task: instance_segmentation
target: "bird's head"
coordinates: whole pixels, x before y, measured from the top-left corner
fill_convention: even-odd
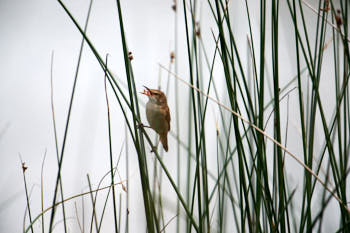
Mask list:
[[[140,93],[148,96],[150,101],[154,103],[159,105],[168,103],[165,95],[162,91],[155,89],[149,89],[149,88],[144,86],[145,88],[145,90]]]

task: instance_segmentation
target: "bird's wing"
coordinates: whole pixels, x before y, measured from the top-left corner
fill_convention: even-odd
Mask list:
[[[170,112],[168,106],[165,107],[165,111],[166,113],[165,118],[168,124],[168,131],[170,131],[170,119],[171,121]]]

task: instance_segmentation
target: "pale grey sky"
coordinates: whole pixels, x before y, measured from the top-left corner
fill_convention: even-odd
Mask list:
[[[54,65],[53,69],[54,97],[59,145],[61,145],[81,39],[81,35],[56,0],[0,0],[0,109],[0,232],[20,232],[26,204],[24,193],[24,188],[19,153],[28,167],[26,173],[29,190],[33,187],[31,203],[34,217],[40,212],[40,171],[45,149],[47,153],[44,168],[45,207],[51,206],[57,167],[50,101],[50,54],[54,50]],[[65,196],[68,197],[87,190],[86,173],[90,174],[93,185],[97,184],[99,180],[109,169],[106,110],[103,81],[103,73],[87,45],[85,45],[77,86],[62,172],[65,186]],[[174,14],[171,8],[172,0],[128,0],[122,2],[124,21],[128,45],[134,56],[133,64],[137,87],[142,92],[142,84],[156,89],[158,83],[159,71],[158,63],[168,66],[170,53],[174,48]],[[88,31],[88,35],[101,55],[110,54],[109,67],[119,77],[125,81],[125,75],[116,5],[114,0],[94,0]],[[143,204],[140,187],[136,156],[130,156],[129,160],[132,165],[130,169],[130,220],[139,223],[130,225],[130,232],[136,232],[138,224],[144,228]],[[282,82],[288,82],[296,73],[289,64],[295,61],[288,44],[294,33],[281,27],[280,47],[281,63],[286,68],[281,70]],[[125,140],[123,119],[116,100],[110,94],[112,111],[113,145],[115,159],[119,153]],[[246,16],[242,8],[244,1],[239,1],[232,10],[234,30],[237,35],[238,46],[244,57],[247,52],[246,46],[247,24],[240,19]],[[183,16],[182,11],[179,17],[179,35],[178,74],[185,78],[188,72],[186,43],[184,35]],[[201,29],[209,56],[212,57],[213,47],[211,32],[212,19],[206,3],[201,5]],[[82,26],[85,21],[89,0],[65,0],[66,5]],[[211,105],[209,112],[214,113],[207,121],[210,133],[215,131],[216,105]],[[256,8],[252,7],[253,34],[258,35],[259,25]],[[170,166],[176,163],[175,152],[170,150],[164,162]],[[75,219],[74,211],[70,211],[71,232],[75,232],[79,229]],[[166,85],[168,76],[163,69],[161,76],[163,90]],[[187,118],[187,108],[181,108],[180,122]],[[219,86],[223,80],[218,68],[216,79]],[[125,160],[123,156],[120,170],[122,177],[125,172],[124,165]],[[170,108],[174,107],[174,99],[171,94],[168,98]],[[181,93],[187,93],[188,88],[180,83]],[[291,127],[292,135],[298,135],[298,129]],[[299,152],[298,144],[292,141],[293,148]],[[291,25],[281,20],[280,25],[287,27]],[[176,129],[175,120],[172,120],[172,130]],[[58,224],[57,233],[61,230],[62,224]],[[68,207],[73,210],[74,205],[72,201]],[[271,45],[267,44],[267,51],[271,50]],[[140,96],[141,100],[146,101],[145,96]],[[77,205],[81,208],[81,203],[77,199]],[[118,187],[118,193],[125,194]],[[152,161],[153,157],[149,156],[147,160]],[[62,219],[57,215],[57,220]]]
[[[50,207],[57,167],[50,102],[50,54],[54,49],[54,65],[53,70],[55,107],[59,142],[61,146],[69,101],[81,39],[80,34],[57,1],[36,0],[32,1],[2,1],[0,3],[0,66],[1,70],[0,87],[0,104],[1,108],[0,125],[1,138],[0,143],[1,169],[0,184],[0,232],[21,232],[25,206],[24,187],[19,156],[19,152],[29,168],[26,172],[28,187],[33,189],[31,202],[34,217],[40,212],[40,171],[45,149],[47,153],[44,169],[45,206]],[[66,197],[79,193],[87,186],[86,173],[90,174],[94,185],[109,169],[106,111],[103,83],[103,73],[86,45],[82,58],[63,167]],[[124,6],[124,17],[130,50],[133,51],[135,71],[138,88],[144,85],[153,86],[158,80],[158,62],[168,64],[170,51],[173,43],[173,13],[170,8],[171,1],[129,1]],[[125,77],[116,6],[114,1],[94,1],[88,34],[102,56],[107,53],[111,54],[109,66],[121,78]],[[111,97],[113,124],[116,129],[113,135],[114,155],[118,155],[124,141],[124,124],[116,101]],[[85,20],[89,2],[85,0],[65,1],[68,7],[82,25]],[[131,203],[135,211],[130,216],[143,221],[143,217],[134,214],[138,208],[143,208],[142,196],[136,195]],[[139,189],[137,167],[133,165],[131,172],[134,194]],[[130,157],[130,162],[136,165],[136,157]],[[77,226],[75,220],[71,228],[76,230]],[[124,166],[120,170],[123,175]]]

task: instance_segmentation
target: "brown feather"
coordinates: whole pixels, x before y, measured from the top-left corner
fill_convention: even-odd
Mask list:
[[[168,145],[167,136],[167,132],[166,134],[160,135],[160,140],[162,144],[165,151],[168,152]]]
[[[145,87],[148,90],[143,93],[149,97],[149,101],[146,105],[146,113],[147,119],[151,127],[159,134],[161,142],[165,151],[168,151],[168,146],[167,135],[170,130],[170,121],[171,119],[168,105],[167,104],[167,99],[165,95],[162,91]]]
[[[164,110],[165,115],[165,119],[167,123],[168,127],[168,130],[166,131],[170,131],[170,119],[171,121],[170,112],[168,106],[164,106],[162,110]]]

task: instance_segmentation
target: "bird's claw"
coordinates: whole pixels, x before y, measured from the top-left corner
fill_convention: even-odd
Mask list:
[[[157,147],[155,146],[153,146],[150,152],[152,153],[153,151],[153,153],[157,152]]]
[[[152,128],[149,126],[147,126],[142,123],[140,123],[136,126],[138,129],[145,128]]]
[[[140,123],[136,125],[136,128],[139,129],[144,128],[144,127],[143,123]]]

